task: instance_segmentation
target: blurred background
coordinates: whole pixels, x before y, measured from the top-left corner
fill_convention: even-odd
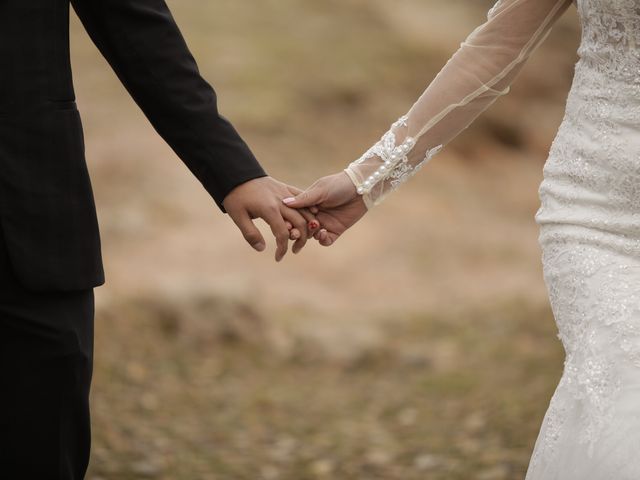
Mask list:
[[[72,24],[73,64],[103,240],[107,284],[97,290],[96,363],[92,394],[94,439],[89,479],[251,480],[362,479],[522,479],[542,418],[561,372],[563,355],[546,297],[534,219],[544,161],[562,114],[571,79],[579,33],[575,11],[569,11],[529,63],[512,90],[409,183],[374,210],[329,250],[314,244],[276,265],[271,241],[269,253],[255,253],[141,114],[74,18]],[[263,0],[259,2],[168,0],[204,75],[218,91],[221,113],[230,118],[272,176],[302,187],[358,158],[413,103],[468,33],[485,19],[491,0]]]

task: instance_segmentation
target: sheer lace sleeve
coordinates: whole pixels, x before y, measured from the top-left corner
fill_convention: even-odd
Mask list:
[[[487,21],[472,32],[406,115],[400,118],[382,138],[358,160],[350,164],[345,170],[370,208],[408,179],[497,99],[508,92],[510,85],[530,55],[545,38],[552,26],[572,2],[571,0],[499,0],[487,15]]]

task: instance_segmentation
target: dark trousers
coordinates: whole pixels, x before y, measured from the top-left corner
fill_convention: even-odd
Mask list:
[[[69,292],[35,292],[25,289],[16,278],[7,255],[6,245],[0,227],[0,478],[11,480],[78,480],[84,478],[89,458],[90,439],[89,392],[92,372],[94,300],[93,289]]]

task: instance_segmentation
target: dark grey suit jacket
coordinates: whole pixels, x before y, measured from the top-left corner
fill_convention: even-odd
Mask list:
[[[3,230],[12,265],[21,281],[28,287],[37,290],[70,290],[90,288],[104,283],[98,226],[92,190],[85,160],[81,121],[75,102],[69,56],[69,0],[0,0],[0,226]],[[218,113],[215,92],[202,77],[164,0],[71,0],[73,6],[89,34],[134,99],[154,126],[222,208],[222,199],[237,185],[265,174],[247,146],[229,122]]]

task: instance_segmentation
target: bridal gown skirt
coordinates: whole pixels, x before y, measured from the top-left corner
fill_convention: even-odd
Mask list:
[[[581,60],[578,64],[564,117],[544,168],[544,178],[539,190],[541,205],[535,217],[540,229],[539,243],[542,249],[544,276],[558,330],[566,355],[563,374],[545,415],[525,480],[640,480],[640,84],[629,81],[616,80]]]

